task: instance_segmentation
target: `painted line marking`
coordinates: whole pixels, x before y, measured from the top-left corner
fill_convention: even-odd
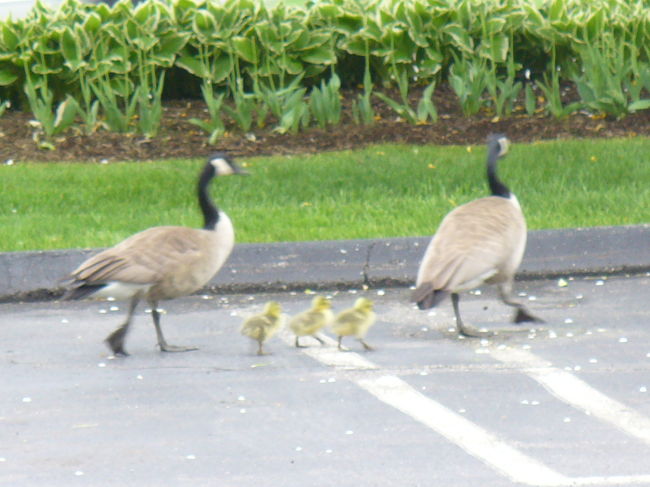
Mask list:
[[[350,380],[382,402],[391,406],[430,428],[512,481],[533,486],[556,486],[561,487],[601,485],[613,486],[634,485],[650,483],[650,475],[609,476],[605,477],[567,477],[511,446],[493,434],[434,400],[422,394],[395,375],[382,375],[377,377],[368,376],[359,378],[349,377]],[[316,345],[300,349],[303,353],[324,365],[345,370],[374,371],[382,369],[377,365],[354,352],[342,352],[336,349],[336,340],[320,335],[328,346]],[[279,335],[289,345],[294,346],[294,336],[284,329]],[[532,363],[548,366],[548,363],[529,353],[530,357],[519,356],[520,360],[530,358]],[[521,363],[509,358],[507,363]],[[528,366],[523,372],[536,369]]]
[[[473,456],[479,459],[513,481],[530,485],[551,486],[570,485],[571,479],[556,472],[505,443],[492,434],[437,402],[423,395],[396,376],[381,376],[376,378],[354,380],[358,385],[380,400],[422,423],[440,434]]]
[[[505,349],[491,349],[490,352],[493,357],[503,363],[516,366],[540,384],[555,397],[593,417],[597,418],[650,445],[650,419],[600,392],[571,373],[554,367],[548,362],[525,350],[507,348]]]

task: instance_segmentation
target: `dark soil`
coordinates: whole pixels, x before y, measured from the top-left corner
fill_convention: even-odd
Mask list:
[[[482,144],[490,133],[505,133],[514,143],[566,138],[593,138],[650,135],[650,111],[645,111],[617,120],[582,113],[560,120],[543,115],[528,116],[519,108],[510,118],[497,120],[488,112],[468,118],[463,116],[455,95],[448,90],[438,89],[434,99],[439,116],[438,123],[415,125],[401,121],[391,109],[378,101],[374,107],[378,116],[374,125],[366,126],[352,123],[349,106],[356,93],[347,93],[343,100],[344,110],[342,124],[325,130],[313,128],[297,134],[278,134],[272,130],[274,124],[270,123],[266,128],[254,127],[250,134],[243,134],[234,127],[214,146],[208,145],[207,135],[188,121],[192,118],[208,119],[203,101],[197,100],[170,101],[166,103],[160,134],[152,140],[137,135],[119,134],[99,130],[90,136],[71,131],[53,141],[55,150],[39,149],[34,140],[34,128],[28,123],[32,118],[30,114],[9,110],[0,119],[0,163],[8,161],[76,161],[80,162],[202,157],[216,150],[226,150],[237,156],[282,155],[350,149],[377,143],[442,144]],[[419,98],[419,93],[414,93],[413,107]]]

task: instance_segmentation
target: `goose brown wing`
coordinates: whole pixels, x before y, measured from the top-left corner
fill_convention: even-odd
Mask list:
[[[71,275],[77,282],[96,283],[115,281],[142,284],[159,282],[167,275],[175,273],[178,268],[189,268],[199,263],[203,254],[197,240],[201,238],[202,231],[189,228],[188,227],[155,227],[136,234],[113,247],[104,251],[89,259],[79,266]]]

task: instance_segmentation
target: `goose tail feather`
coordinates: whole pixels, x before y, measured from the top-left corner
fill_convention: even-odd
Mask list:
[[[414,290],[411,296],[411,301],[416,303],[419,309],[423,310],[432,308],[439,304],[449,293],[448,291],[434,289],[432,283],[423,283]]]

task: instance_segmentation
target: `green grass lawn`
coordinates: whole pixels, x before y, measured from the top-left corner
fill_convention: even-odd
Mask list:
[[[431,235],[445,214],[457,205],[488,194],[485,178],[486,147],[456,147],[384,145],[363,150],[320,154],[315,156],[254,158],[239,161],[247,165],[251,176],[215,179],[211,190],[218,205],[229,214],[235,226],[238,242],[265,242]],[[0,166],[0,205],[1,251],[109,246],[140,230],[157,225],[202,225],[195,197],[196,176],[204,160],[143,163],[79,164],[22,164]],[[532,229],[631,224],[650,222],[650,138],[566,141],[514,145],[500,166],[501,177],[517,195]]]

